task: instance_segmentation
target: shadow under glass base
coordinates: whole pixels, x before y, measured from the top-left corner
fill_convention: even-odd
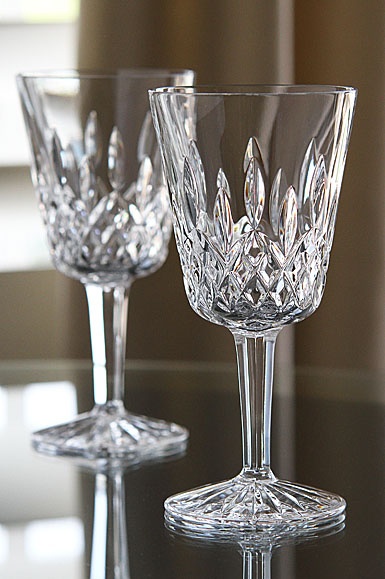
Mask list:
[[[84,458],[90,460],[121,460],[128,463],[138,462],[155,457],[166,457],[178,453],[185,448],[188,438],[188,430],[176,424],[127,412],[121,403],[110,402],[106,404],[97,405],[89,412],[81,414],[72,421],[41,430],[32,434],[32,444],[35,450],[42,453],[57,456],[67,456]]]
[[[255,477],[242,473],[236,477],[227,481],[205,486],[172,496],[165,501],[165,517],[167,525],[181,532],[193,533],[197,535],[215,537],[236,536],[243,533],[251,533],[271,531],[281,528],[295,533],[302,529],[321,528],[341,516],[347,506],[345,500],[338,495],[310,487],[275,479],[269,480],[259,480]]]

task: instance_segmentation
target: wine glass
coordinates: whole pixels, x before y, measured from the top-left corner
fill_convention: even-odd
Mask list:
[[[89,311],[95,404],[92,410],[77,417],[69,423],[53,426],[33,434],[32,443],[36,450],[56,455],[67,455],[106,460],[142,460],[146,455],[172,453],[187,441],[187,430],[175,424],[130,413],[124,407],[124,377],[128,300],[129,290],[133,281],[156,271],[166,260],[172,225],[168,197],[150,112],[147,91],[161,84],[193,83],[194,73],[188,70],[128,69],[112,73],[71,71],[21,74],[16,78],[32,154],[32,176],[46,230],[51,259],[59,271],[80,281],[85,287]]]
[[[280,526],[293,527],[321,524],[345,511],[345,500],[338,495],[278,479],[270,468],[270,427],[275,344],[278,333],[284,326],[302,320],[314,312],[320,303],[325,286],[339,195],[356,99],[356,90],[348,87],[292,86],[166,87],[149,92],[151,107],[172,202],[175,235],[188,299],[193,310],[208,321],[225,326],[234,336],[238,368],[243,444],[243,467],[241,473],[229,480],[169,497],[165,503],[165,517],[175,526],[203,534],[230,534]]]

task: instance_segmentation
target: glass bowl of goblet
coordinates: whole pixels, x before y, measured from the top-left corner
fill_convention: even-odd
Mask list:
[[[156,271],[166,261],[171,230],[171,213],[148,101],[148,89],[165,84],[187,84],[193,82],[194,73],[188,70],[124,69],[112,72],[60,71],[20,74],[17,83],[32,154],[31,171],[46,232],[52,262],[58,271],[81,282],[85,287],[89,312],[95,405],[92,410],[78,416],[71,422],[50,427],[32,434],[33,446],[39,451],[56,455],[70,455],[91,459],[136,461],[155,454],[168,454],[179,450],[189,437],[186,429],[178,425],[128,412],[124,405],[124,381],[127,315],[129,290],[133,282]]]
[[[228,535],[280,527],[297,529],[329,523],[331,517],[340,517],[345,508],[345,500],[336,494],[278,479],[272,471],[270,459],[270,431],[275,341],[283,326],[301,321],[313,313],[319,305],[324,291],[335,226],[336,214],[355,105],[356,90],[347,86],[292,86],[165,87],[150,91],[150,101],[172,203],[175,234],[188,300],[194,311],[208,321],[226,327],[234,336],[238,368],[243,444],[243,469],[235,478],[169,497],[165,503],[165,515],[170,525],[196,533]]]

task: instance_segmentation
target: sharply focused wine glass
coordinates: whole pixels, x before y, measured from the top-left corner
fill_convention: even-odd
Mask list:
[[[165,504],[166,517],[175,526],[205,534],[244,532],[278,526],[300,526],[320,524],[344,512],[345,500],[335,494],[280,480],[272,473],[270,462],[270,431],[274,352],[277,334],[284,326],[301,320],[313,313],[320,303],[324,290],[335,224],[337,206],[355,106],[356,92],[354,88],[326,86],[232,86],[218,87],[160,88],[150,92],[150,102],[172,202],[175,233],[188,299],[193,310],[208,321],[225,326],[234,335],[238,368],[243,440],[243,469],[235,478],[170,497]]]
[[[61,272],[80,281],[85,287],[89,309],[95,405],[90,412],[80,415],[72,422],[48,428],[33,434],[33,445],[39,451],[60,455],[72,455],[95,459],[117,459],[138,460],[152,453],[167,454],[179,449],[189,436],[186,429],[175,424],[128,413],[124,407],[124,369],[129,288],[134,280],[152,273],[162,266],[168,254],[168,244],[172,228],[168,196],[148,103],[148,89],[165,84],[187,84],[193,82],[194,72],[186,70],[130,69],[105,74],[74,71],[23,74],[18,76],[17,82],[32,153],[32,176],[46,230],[51,258],[55,267]]]

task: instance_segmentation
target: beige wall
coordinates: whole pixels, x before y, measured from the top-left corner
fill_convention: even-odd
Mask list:
[[[296,0],[296,80],[300,82],[351,84],[359,88],[358,102],[339,209],[335,240],[324,301],[314,315],[296,328],[297,362],[307,364],[385,369],[385,309],[384,296],[385,274],[385,52],[385,0],[322,0]]]
[[[344,183],[326,293],[320,308],[310,319],[296,326],[297,361],[303,364],[367,367],[384,369],[385,310],[383,296],[385,257],[383,217],[385,208],[385,109],[383,102],[385,75],[385,0],[322,0],[295,0],[295,15],[292,0],[245,0],[241,8],[231,0],[167,0],[163,2],[115,0],[83,0],[81,5],[79,63],[83,67],[166,66],[172,67],[189,66],[197,69],[199,82],[291,82],[294,78],[293,64],[295,58],[296,82],[354,83],[359,89],[358,105]],[[82,287],[53,272],[0,275],[1,314],[0,357],[89,355],[86,306]],[[131,299],[127,355],[137,357],[233,359],[232,339],[228,333],[199,319],[188,307],[184,294],[176,252],[172,245],[169,262],[159,272],[134,284]]]
[[[239,82],[291,82],[293,70],[293,20],[291,0],[243,0],[240,5],[231,0],[165,0],[158,2],[151,0],[130,1],[124,0],[81,0],[79,64],[85,67],[117,67],[140,66],[190,67],[198,72],[198,81],[202,83]]]
[[[160,2],[145,0],[138,2],[95,0],[83,0],[80,21],[79,65],[84,68],[145,66],[190,67],[197,71],[198,83],[217,82],[291,82],[293,73],[293,36],[291,4],[290,0],[244,0],[241,10],[239,5],[231,0],[167,0]],[[159,273],[134,283],[131,296],[128,342],[128,355],[133,357],[194,358],[206,360],[235,360],[233,341],[230,333],[199,318],[189,307],[184,293],[179,263],[173,242],[169,259]],[[279,356],[291,358],[290,331],[280,337]]]
[[[166,0],[162,2],[151,0],[81,0],[79,64],[82,68],[109,68],[137,66],[191,67],[198,71],[198,82],[291,82],[293,78],[293,17],[291,0],[245,0],[241,7],[232,0]],[[1,327],[0,358],[14,357],[89,356],[86,302],[81,286],[54,272],[0,275],[1,295],[6,306],[0,315]],[[231,334],[223,329],[203,321],[191,311],[185,298],[178,259],[172,242],[169,260],[159,272],[134,284],[130,301],[128,344],[128,356],[138,358],[196,358],[206,360],[233,360],[235,356]],[[279,341],[281,357],[291,358],[291,332],[284,332]]]
[[[0,318],[0,359],[42,358],[69,357],[81,357],[89,354],[87,318],[83,313],[85,309],[85,299],[82,288],[74,282],[65,278],[54,271],[32,271],[30,272],[13,272],[0,274],[0,293],[1,297]]]

